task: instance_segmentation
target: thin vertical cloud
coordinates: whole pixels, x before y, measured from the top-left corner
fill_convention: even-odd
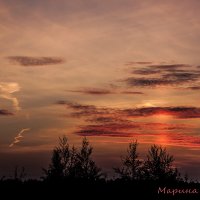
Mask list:
[[[24,136],[23,137],[24,132],[30,131],[30,128],[24,128],[26,129],[22,129],[17,135],[14,139],[14,140],[9,146],[9,147],[13,147],[13,146],[21,141]]]
[[[18,110],[16,111],[20,110],[19,102],[17,98],[13,96],[13,93],[20,91],[20,87],[19,87],[18,83],[12,82],[0,82],[0,97],[11,101],[15,110]]]

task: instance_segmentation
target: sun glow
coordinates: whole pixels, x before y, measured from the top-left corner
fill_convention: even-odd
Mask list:
[[[156,113],[153,117],[157,120],[155,121],[162,122],[164,122],[162,123],[170,121],[172,118],[172,117],[169,113],[163,112],[159,112],[161,113]]]
[[[162,146],[166,146],[170,144],[168,136],[165,134],[162,134],[158,135],[159,136],[155,139],[155,143],[161,145]]]

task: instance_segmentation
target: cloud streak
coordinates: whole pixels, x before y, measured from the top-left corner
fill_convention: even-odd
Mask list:
[[[153,64],[153,62],[149,61],[140,61],[136,62],[133,61],[129,62],[128,62],[124,65],[129,65],[127,66],[132,65],[142,65]]]
[[[188,89],[193,87],[194,85],[200,81],[200,71],[199,71],[197,66],[193,66],[184,64],[167,64],[161,65],[163,64],[159,65],[148,65],[141,69],[142,68],[136,68],[130,73],[134,75],[134,76],[126,78],[124,81],[128,86],[134,87],[150,87],[152,88],[160,86],[167,86],[176,87],[181,85],[189,84]],[[192,68],[189,71],[188,68]]]
[[[145,108],[140,108],[128,109],[122,110],[121,113],[123,113],[127,116],[132,117],[147,117],[155,115],[167,115],[171,116],[175,118],[183,119],[194,118],[200,118],[200,108],[198,107],[143,107]]]
[[[78,93],[84,94],[87,95],[106,95],[121,94],[128,94],[132,95],[130,94],[140,95],[144,94],[143,92],[135,91],[117,91],[113,89],[114,90],[104,89],[95,88],[91,88],[89,89],[85,89],[71,90],[67,90],[67,92]]]
[[[198,86],[192,86],[185,89],[196,90],[200,90],[200,87]]]
[[[189,129],[192,128],[183,124],[180,125],[163,123],[153,123],[133,122],[125,122],[105,123],[99,123],[98,121],[98,124],[94,124],[90,125],[80,126],[78,131],[76,132],[78,135],[87,136],[112,136],[114,135],[122,137],[129,137],[137,133],[138,134],[153,134],[157,133],[161,131],[169,132],[180,131],[184,131]]]
[[[106,117],[110,117],[114,116],[118,118],[119,119],[125,117],[130,117],[134,118],[143,117],[149,117],[155,115],[166,115],[179,119],[200,118],[200,108],[198,107],[188,107],[184,106],[170,107],[148,107],[132,108],[118,109],[120,108],[99,107],[92,105],[83,105],[81,104],[64,101],[59,101],[55,104],[65,105],[74,111],[70,115],[74,117],[92,116],[96,117],[97,116]]]
[[[25,132],[30,131],[30,128],[26,128],[24,129],[23,129],[18,133],[16,137],[14,137],[14,141],[9,145],[10,148],[17,144],[17,143],[21,142],[21,141],[24,136],[23,136]]]
[[[36,66],[51,65],[62,64],[64,61],[64,59],[56,57],[38,57],[22,56],[10,56],[6,58],[12,62],[19,64],[19,65],[28,67],[31,66]]]
[[[170,85],[174,85],[178,83],[185,82],[182,80],[170,80],[159,78],[139,78],[131,77],[129,78],[128,78],[124,81],[130,86],[148,87],[163,86]]]
[[[122,138],[120,137],[136,138],[141,142],[147,143],[150,142],[154,143],[158,143],[162,145],[177,146],[183,147],[198,148],[200,147],[200,138],[197,136],[192,136],[177,132],[165,132],[161,131],[156,133],[155,132],[150,133],[134,132],[106,131],[91,129],[83,129],[78,131],[75,133],[81,136],[85,136],[89,137],[90,136],[97,137],[104,136],[111,137],[115,137]],[[145,139],[148,138],[150,139]]]
[[[158,65],[150,65],[146,67],[154,69],[168,70],[172,70],[188,67],[190,67],[190,65],[182,64],[162,64]]]
[[[115,92],[107,89],[103,89],[92,88],[90,89],[73,90],[68,90],[68,92],[72,92],[85,94],[92,95],[103,95],[112,94],[116,94]]]
[[[146,69],[136,69],[138,70],[135,70],[131,73],[135,74],[142,75],[147,75],[158,74],[162,72],[160,70]]]
[[[73,117],[80,117],[87,116],[104,115],[110,115],[115,112],[115,110],[110,108],[100,107],[102,108],[98,107],[97,107],[93,105],[84,105],[76,103],[65,101],[59,101],[55,103],[57,104],[64,105],[73,110],[75,111],[71,113],[72,118]]]

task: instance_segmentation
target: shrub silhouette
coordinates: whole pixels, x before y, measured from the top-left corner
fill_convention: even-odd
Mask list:
[[[21,167],[21,170],[17,165],[14,170],[14,180],[17,181],[23,181],[25,178],[27,174],[25,172],[25,168],[23,167]]]
[[[166,148],[161,148],[163,147],[156,145],[152,145],[154,146],[151,146],[148,152],[146,160],[144,162],[143,172],[144,178],[150,180],[169,181],[175,181],[179,180],[180,176],[177,169],[173,167],[174,158],[173,156],[168,154],[166,150]]]
[[[130,143],[128,148],[127,150],[127,154],[126,156],[122,158],[122,167],[120,168],[114,168],[115,173],[117,173],[121,179],[130,180],[136,180],[140,179],[141,175],[141,170],[142,160],[141,162],[138,158],[137,148],[138,144],[137,141],[133,141],[135,142]]]
[[[66,179],[75,180],[87,180],[94,181],[99,180],[102,176],[101,169],[97,167],[96,163],[92,160],[91,156],[92,156],[93,149],[86,138],[83,138],[82,145],[80,149],[78,150],[73,146],[70,150],[69,145],[66,137],[64,136],[63,138],[59,138],[59,146],[58,146],[54,148],[52,156],[50,165],[49,165],[48,169],[43,169],[45,175],[44,179],[49,180],[62,180]]]

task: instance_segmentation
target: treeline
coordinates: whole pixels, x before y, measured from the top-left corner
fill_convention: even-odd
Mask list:
[[[89,142],[86,138],[83,138],[82,145],[79,150],[74,146],[70,148],[67,138],[65,136],[59,139],[59,144],[53,151],[51,162],[48,169],[43,169],[44,173],[43,180],[51,180],[55,181],[60,180],[78,180],[99,181],[105,179],[105,175],[92,158],[93,149]],[[121,161],[121,167],[113,169],[116,174],[118,179],[126,181],[142,180],[165,181],[182,181],[181,176],[177,169],[173,166],[174,158],[173,156],[168,154],[165,148],[155,145],[151,146],[147,154],[146,159],[142,160],[139,157],[137,150],[138,145],[137,141],[133,141],[128,147],[126,156],[123,157]]]
[[[47,169],[42,169],[44,175],[41,177],[41,181],[78,181],[82,180],[87,181],[106,181],[106,173],[104,173],[100,167],[98,167],[92,157],[93,152],[93,148],[90,144],[87,138],[83,138],[81,147],[77,148],[74,146],[70,147],[67,137],[65,136],[59,138],[59,144],[53,150],[51,160],[49,165]],[[138,144],[137,139],[129,144],[126,155],[121,158],[121,166],[113,168],[115,174],[117,178],[111,180],[133,181],[144,180],[148,181],[171,182],[189,181],[187,177],[183,178],[176,167],[174,165],[174,157],[167,152],[166,148],[156,145],[152,145],[148,151],[145,159],[139,158],[138,149]],[[26,180],[26,174],[24,168],[20,169],[16,167],[14,173],[14,177],[9,179],[21,181]],[[7,180],[9,178],[3,177],[0,180],[1,181]]]
[[[43,175],[40,180],[26,179],[26,174],[23,167],[21,171],[16,168],[13,178],[2,177],[0,180],[0,193],[8,190],[7,195],[18,194],[19,196],[25,192],[31,193],[35,197],[41,197],[39,193],[43,194],[45,198],[52,195],[56,195],[56,199],[63,194],[77,196],[82,195],[88,198],[91,194],[95,192],[97,196],[103,198],[107,195],[112,195],[112,198],[122,196],[123,198],[131,196],[135,199],[139,199],[137,197],[144,199],[172,199],[199,199],[200,195],[199,193],[185,194],[185,191],[195,191],[200,192],[200,184],[196,182],[188,181],[188,178],[182,176],[174,165],[174,157],[167,152],[166,148],[156,145],[152,145],[149,149],[145,158],[141,159],[138,153],[138,142],[134,141],[129,144],[126,155],[121,158],[121,166],[113,168],[116,178],[108,179],[107,180],[106,175],[100,167],[99,168],[93,159],[93,149],[89,142],[86,138],[83,138],[81,147],[77,148],[74,146],[70,146],[66,137],[59,138],[59,144],[53,150],[51,160],[49,166],[45,169],[43,169]]]

